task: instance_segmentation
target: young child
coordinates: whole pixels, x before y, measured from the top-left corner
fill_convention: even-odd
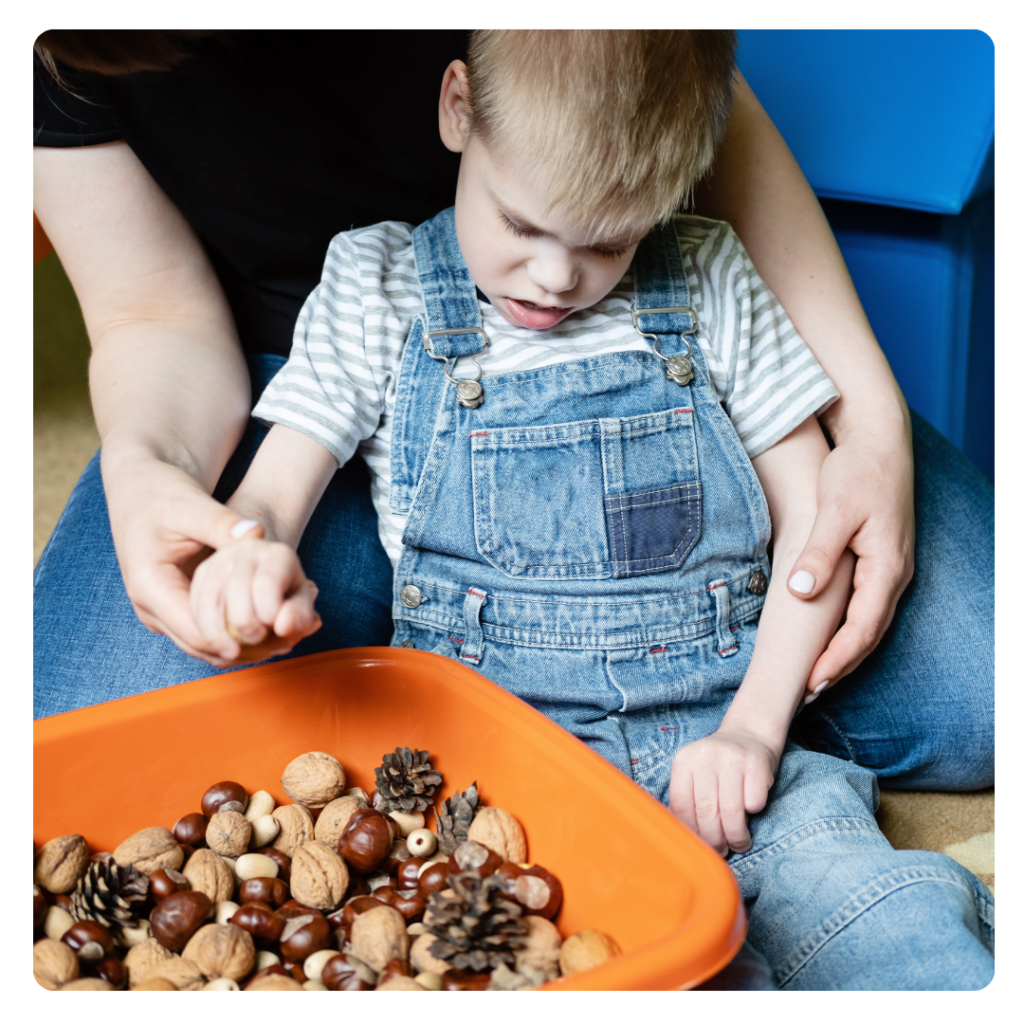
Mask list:
[[[811,602],[794,597],[785,582],[814,522],[817,475],[829,448],[815,417],[838,394],[756,272],[729,225],[674,214],[709,165],[729,107],[734,43],[731,32],[475,32],[467,66],[455,60],[444,73],[439,110],[442,141],[462,156],[455,208],[416,228],[394,222],[343,233],[331,241],[321,282],[299,316],[292,355],[253,411],[273,427],[229,505],[244,517],[241,540],[200,564],[191,586],[195,620],[228,660],[271,636],[297,638],[316,630],[315,591],[294,554],[305,524],[335,469],[359,450],[370,467],[382,541],[395,566],[393,643],[461,659],[563,725],[636,780],[730,860],[751,910],[750,956],[779,988],[979,988],[991,978],[991,902],[977,879],[947,857],[893,852],[873,821],[878,786],[869,771],[785,744],[812,666],[840,621],[853,571],[849,553],[827,589]]]

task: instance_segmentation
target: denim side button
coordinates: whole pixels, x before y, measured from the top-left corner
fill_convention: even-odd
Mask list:
[[[410,640],[404,640],[397,645],[399,648],[410,649],[415,649],[415,644]]]
[[[423,596],[419,589],[413,585],[405,585],[400,592],[400,600],[403,605],[408,608],[413,609],[417,608],[423,601]]]
[[[767,578],[763,572],[757,571],[751,577],[748,584],[748,589],[750,593],[756,596],[761,596],[767,591]]]

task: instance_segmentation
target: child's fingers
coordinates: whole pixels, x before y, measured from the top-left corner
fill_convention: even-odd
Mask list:
[[[238,656],[239,643],[227,632],[223,599],[223,586],[226,576],[226,565],[215,555],[199,566],[191,582],[190,591],[190,605],[196,625],[209,647],[223,659],[229,661]]]
[[[739,853],[747,852],[751,845],[751,841],[747,826],[746,813],[744,801],[744,786],[743,777],[735,772],[719,778],[718,782],[720,819],[724,836],[729,849]]]
[[[693,783],[692,774],[680,764],[678,760],[674,764],[670,778],[669,795],[669,808],[672,814],[693,832],[698,833],[698,826],[694,804]]]
[[[267,546],[254,573],[251,585],[252,602],[259,621],[268,627],[273,626],[287,598],[297,592],[305,580],[296,552],[286,545],[276,543]]]
[[[242,565],[239,572],[233,573],[227,579],[224,586],[224,611],[226,632],[239,642],[251,646],[259,644],[267,637],[268,626],[262,621],[254,605],[253,596],[253,579],[249,565]]]
[[[709,845],[723,856],[729,851],[722,827],[720,812],[717,773],[704,771],[697,774],[694,779],[694,803],[699,835]]]
[[[286,598],[273,622],[273,631],[280,636],[303,638],[317,631],[323,623],[314,608],[315,588],[308,580],[304,580],[296,590]]]

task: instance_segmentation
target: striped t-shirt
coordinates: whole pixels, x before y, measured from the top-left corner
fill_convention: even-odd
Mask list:
[[[391,433],[399,366],[412,322],[423,310],[412,245],[412,227],[406,223],[386,222],[337,235],[329,246],[321,281],[305,302],[298,319],[289,360],[268,385],[252,414],[267,423],[282,423],[319,441],[343,464],[358,450],[368,464],[381,541],[393,563],[397,566],[406,517],[389,511]],[[751,459],[776,443],[811,415],[822,412],[839,395],[771,291],[759,277],[737,235],[728,224],[691,216],[677,216],[674,221],[698,328],[696,336],[706,360],[712,384]],[[510,325],[489,303],[481,302],[482,324],[490,345],[477,358],[485,377],[608,353],[649,349],[650,343],[633,328],[631,317],[632,281],[629,273],[595,306],[574,313],[549,330],[535,331]],[[466,375],[460,363],[456,376]]]

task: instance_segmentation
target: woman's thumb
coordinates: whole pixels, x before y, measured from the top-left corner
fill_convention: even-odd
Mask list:
[[[849,541],[834,524],[825,524],[820,515],[815,521],[808,539],[794,563],[787,582],[790,592],[801,598],[813,598],[827,586],[831,579],[838,561]]]
[[[215,550],[231,545],[246,537],[260,538],[264,536],[264,527],[257,521],[243,516],[210,497],[204,495],[201,500],[190,501],[186,508],[180,509],[177,528],[189,538]]]

